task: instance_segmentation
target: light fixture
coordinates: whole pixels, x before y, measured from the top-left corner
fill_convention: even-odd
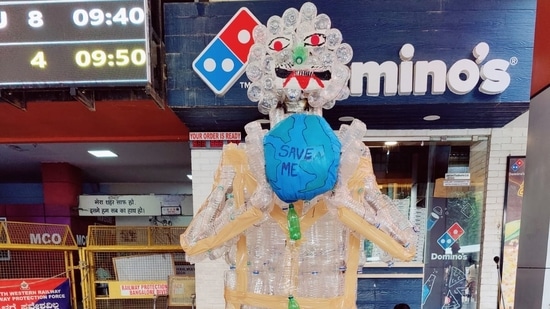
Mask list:
[[[423,116],[423,120],[428,121],[432,121],[439,120],[441,117],[438,115],[428,115],[424,117]]]
[[[410,135],[412,136],[366,136],[364,140],[368,142],[385,142],[389,140],[394,140],[400,142],[415,142],[424,141],[428,141],[431,139],[427,136],[416,136]]]
[[[383,144],[386,146],[393,146],[397,145],[398,142],[396,141],[387,141]]]
[[[338,120],[341,122],[351,122],[356,118],[352,116],[343,116],[338,118]]]
[[[108,158],[117,157],[119,156],[115,153],[109,150],[88,150],[88,153],[98,158]]]
[[[187,174],[187,177],[190,179],[188,180],[192,180],[192,174]]]

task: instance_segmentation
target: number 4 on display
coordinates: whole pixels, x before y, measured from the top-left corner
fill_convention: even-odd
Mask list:
[[[47,64],[47,62],[45,58],[45,55],[43,51],[38,51],[30,61],[30,64],[34,67],[38,67],[42,69],[46,68]]]

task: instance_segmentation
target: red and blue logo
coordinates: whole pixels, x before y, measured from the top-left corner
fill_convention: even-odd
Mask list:
[[[459,224],[455,222],[437,241],[440,246],[445,250],[449,248],[464,234],[464,230],[463,229]]]
[[[239,10],[193,62],[193,69],[214,93],[221,96],[226,92],[243,73],[246,68],[250,49],[254,42],[252,33],[255,27],[261,23],[256,18],[246,7]]]
[[[523,160],[519,159],[511,165],[511,168],[512,172],[517,172],[524,164]]]

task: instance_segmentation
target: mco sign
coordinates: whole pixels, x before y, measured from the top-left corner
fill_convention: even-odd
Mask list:
[[[45,233],[39,234],[41,233],[37,233],[33,234],[30,234],[30,243],[33,244],[52,245],[50,244],[56,245],[61,245],[63,240],[60,234],[56,233]]]

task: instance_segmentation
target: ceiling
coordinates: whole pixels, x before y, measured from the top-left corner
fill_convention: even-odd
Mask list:
[[[156,142],[96,142],[74,143],[41,143],[19,144],[0,144],[0,154],[2,158],[0,162],[1,182],[20,183],[41,181],[41,163],[54,163],[67,162],[79,168],[82,172],[83,181],[91,183],[180,183],[191,182],[186,175],[191,173],[190,150],[187,142],[179,142],[160,141]],[[115,158],[97,158],[88,153],[88,150],[103,150],[108,148],[119,156]]]
[[[95,182],[110,183],[114,182],[147,183],[190,182],[186,175],[191,171],[190,153],[188,140],[188,129],[168,107],[159,107],[153,100],[138,100],[134,101],[106,101],[96,102],[95,112],[76,101],[56,102],[29,102],[25,111],[5,103],[0,103],[0,183],[41,182],[40,162],[60,162],[69,163],[81,169],[84,182]],[[92,157],[87,150],[109,149],[118,154],[118,158],[99,159]]]
[[[97,101],[93,111],[77,101],[49,102],[29,102],[25,111],[6,103],[0,103],[0,183],[41,182],[40,163],[45,162],[60,162],[69,163],[81,169],[84,181],[109,183],[114,182],[143,183],[189,182],[186,176],[190,171],[190,153],[188,141],[189,131],[232,131],[242,129],[246,122],[257,119],[260,115],[255,109],[237,121],[229,121],[244,111],[231,109],[207,110],[191,128],[180,110],[173,110],[165,106],[159,106],[152,100],[107,101]],[[550,13],[550,1],[538,1],[537,22],[531,95],[537,95],[550,84],[550,47],[549,32],[545,30],[550,26],[550,19],[542,18],[545,13]],[[383,128],[393,122],[395,127],[414,129],[420,116],[433,111],[420,106],[396,107],[393,118],[381,118],[376,110],[365,112],[365,122],[370,129]],[[510,105],[511,109],[495,109],[489,108],[471,111],[471,113],[483,113],[483,117],[492,117],[501,121],[493,126],[502,126],[504,121],[511,121],[525,109],[525,105],[519,106]],[[93,148],[108,148],[119,154],[118,158],[103,160],[96,159],[86,152]],[[331,125],[338,126],[338,117],[354,115],[358,112],[352,108],[342,109],[324,113]],[[222,124],[210,117],[212,113],[223,114],[228,121]],[[452,125],[457,128],[456,123],[463,124],[469,120],[456,118]],[[468,114],[446,110],[449,116]],[[446,105],[440,105],[441,113]]]

